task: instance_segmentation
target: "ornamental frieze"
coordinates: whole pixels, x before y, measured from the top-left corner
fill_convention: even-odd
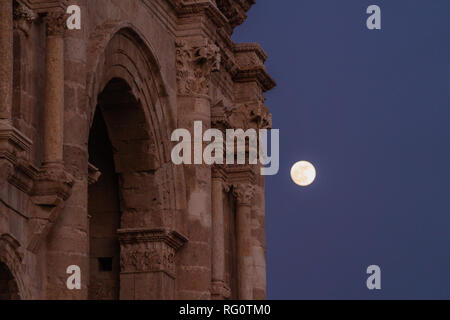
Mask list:
[[[140,243],[131,243],[121,244],[121,252],[120,263],[121,273],[154,272],[162,271],[172,276],[175,274],[175,250],[164,243],[158,242],[142,242]]]
[[[177,250],[183,246],[187,239],[179,233],[165,229],[120,229],[118,232],[121,249],[120,258],[120,263],[121,273],[135,273],[158,272],[164,272],[174,278],[175,276],[175,255]]]

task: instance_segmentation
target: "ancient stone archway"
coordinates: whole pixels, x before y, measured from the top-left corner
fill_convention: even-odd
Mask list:
[[[149,60],[147,48],[132,30],[128,28],[119,31],[111,38],[99,60],[93,89],[100,91],[93,100],[95,105],[90,138],[90,152],[91,172],[95,166],[103,176],[89,188],[89,213],[91,217],[90,232],[91,282],[89,288],[91,298],[104,299],[122,298],[127,299],[157,299],[174,297],[175,275],[175,251],[187,240],[181,235],[183,224],[179,198],[183,195],[184,189],[179,187],[180,175],[170,161],[169,152],[170,123],[164,101],[163,85],[158,78],[155,61]],[[135,290],[135,282],[146,283],[145,290]]]
[[[0,237],[0,300],[13,300],[26,299],[30,296],[28,288],[25,287],[23,279],[24,273],[22,261],[23,261],[23,253],[21,252],[20,243],[9,234],[2,234]]]

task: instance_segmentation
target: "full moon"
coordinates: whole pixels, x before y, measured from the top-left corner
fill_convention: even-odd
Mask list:
[[[303,187],[311,185],[314,181],[316,177],[316,170],[315,168],[310,162],[306,161],[300,161],[296,163],[295,163],[291,169],[291,177],[294,182],[298,185]]]

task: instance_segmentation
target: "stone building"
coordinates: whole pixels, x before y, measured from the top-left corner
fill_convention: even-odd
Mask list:
[[[267,55],[257,43],[235,44],[231,39],[232,30],[244,21],[253,0],[0,0],[0,299],[262,299],[266,297],[264,180],[256,166],[246,165],[174,165],[171,160],[171,135],[174,129],[183,127],[193,132],[193,122],[201,119],[205,128],[269,128],[272,118],[264,103],[264,93],[276,85],[263,66]],[[67,8],[71,4],[81,7],[81,29],[67,29]],[[68,266],[79,266],[82,288],[69,289],[67,282],[72,273]]]

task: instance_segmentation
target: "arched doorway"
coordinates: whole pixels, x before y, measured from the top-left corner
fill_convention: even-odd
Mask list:
[[[18,287],[16,282],[13,276],[6,265],[0,262],[0,300],[20,300],[20,297],[18,291]]]
[[[157,199],[156,192],[151,192],[154,187],[149,181],[153,182],[152,174],[144,171],[149,152],[151,152],[153,143],[149,138],[148,124],[140,104],[131,92],[130,88],[125,80],[118,78],[112,78],[98,97],[98,103],[91,128],[89,140],[89,162],[99,170],[101,175],[97,182],[89,186],[88,201],[88,211],[90,218],[89,236],[90,240],[90,267],[89,298],[99,300],[111,300],[120,298],[120,245],[117,232],[121,227],[127,227],[146,224],[143,220],[152,218],[150,208],[156,205],[137,195],[143,192],[138,190],[145,182],[145,190]]]
[[[90,247],[90,272],[89,295],[90,299],[119,299],[120,257],[120,249],[116,233],[120,225],[120,211],[118,189],[118,178],[115,172],[113,157],[113,151],[102,112],[98,109],[95,115],[93,124],[91,130],[89,142],[89,162],[101,171],[100,179],[93,185],[89,186],[88,197],[88,211],[90,218],[89,223]]]
[[[102,175],[96,184],[89,186],[90,244],[90,266],[89,299],[169,299],[174,297],[175,277],[175,252],[188,240],[177,231],[185,227],[183,211],[186,206],[186,198],[183,168],[173,166],[170,156],[170,135],[173,124],[165,88],[160,73],[160,68],[142,37],[129,28],[122,28],[103,44],[97,43],[91,49],[98,52],[98,59],[87,61],[94,71],[90,84],[91,128],[89,142],[89,162],[100,170]]]

